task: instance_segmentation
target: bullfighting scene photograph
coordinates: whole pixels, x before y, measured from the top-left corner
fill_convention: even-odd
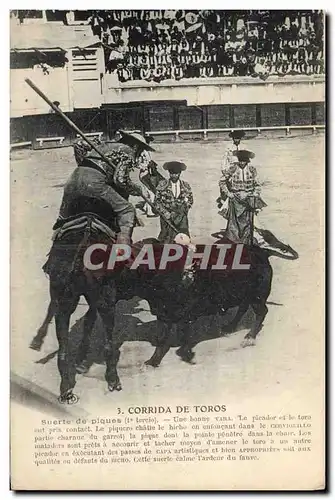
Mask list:
[[[322,347],[316,319],[322,309],[325,157],[325,120],[324,13],[317,10],[268,11],[264,10],[97,10],[11,10],[10,15],[11,45],[10,49],[11,291],[11,397],[13,406],[40,410],[51,416],[62,416],[66,411],[106,414],[122,404],[133,405],[184,400],[221,402],[273,398],[287,392],[306,394],[314,385]]]

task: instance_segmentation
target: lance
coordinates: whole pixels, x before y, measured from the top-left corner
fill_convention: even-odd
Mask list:
[[[254,244],[254,223],[255,209],[256,201],[255,196],[252,196],[251,199],[251,205],[252,209],[250,215],[251,220],[250,221],[250,243],[252,247]]]
[[[85,142],[89,144],[92,149],[95,150],[98,155],[115,171],[117,167],[105,154],[101,152],[98,148],[78,127],[66,114],[45,95],[28,77],[24,80],[56,113],[68,124],[71,129],[77,132],[77,134],[81,136]],[[141,196],[145,202],[149,204],[155,211],[169,226],[172,229],[177,233],[178,231],[174,225],[165,217],[165,215],[158,211],[152,202],[142,192]]]

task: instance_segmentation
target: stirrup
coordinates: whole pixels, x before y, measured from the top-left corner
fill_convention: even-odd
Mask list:
[[[72,389],[71,389],[62,394],[58,397],[58,402],[61,404],[71,404],[69,405],[75,404],[79,401],[79,397],[74,394],[73,395]]]

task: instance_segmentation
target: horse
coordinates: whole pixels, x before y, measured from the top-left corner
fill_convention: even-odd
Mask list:
[[[106,380],[110,391],[122,389],[115,367],[119,356],[119,351],[114,349],[113,339],[114,319],[116,300],[116,289],[114,277],[108,277],[108,282],[105,275],[90,273],[83,265],[83,256],[87,247],[95,243],[100,243],[110,245],[116,242],[116,234],[105,220],[93,213],[82,213],[71,217],[59,227],[55,226],[56,232],[48,259],[43,269],[49,276],[49,283],[50,300],[47,316],[37,336],[30,346],[38,349],[38,343],[42,341],[47,332],[47,326],[54,314],[56,329],[56,333],[59,346],[58,353],[58,369],[61,377],[59,403],[75,403],[79,400],[73,391],[76,381],[76,355],[70,348],[69,337],[69,328],[70,318],[77,306],[80,297],[84,296],[90,308],[85,322],[87,333],[83,338],[84,342],[88,339],[98,311],[105,326],[106,335],[105,344],[106,372]]]

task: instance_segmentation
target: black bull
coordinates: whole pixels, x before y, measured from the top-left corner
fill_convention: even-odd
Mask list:
[[[277,253],[256,247],[247,248],[250,265],[249,271],[236,271],[224,274],[209,270],[198,270],[189,274],[179,270],[163,273],[147,272],[125,268],[120,272],[99,275],[90,273],[82,267],[82,249],[95,241],[103,242],[103,234],[98,237],[81,233],[79,237],[78,233],[71,233],[65,240],[53,245],[46,270],[50,278],[50,302],[46,318],[29,347],[37,350],[41,348],[49,324],[55,315],[56,332],[59,345],[58,356],[58,367],[61,378],[59,401],[69,403],[77,401],[77,397],[72,392],[75,385],[76,370],[81,373],[85,368],[85,362],[78,367],[77,353],[71,353],[69,346],[69,326],[70,318],[77,306],[80,296],[84,296],[90,308],[84,318],[84,331],[82,343],[80,348],[81,360],[85,360],[89,345],[91,333],[98,311],[104,324],[106,335],[105,340],[106,380],[110,391],[122,389],[117,371],[121,342],[113,337],[116,302],[123,299],[128,300],[135,296],[147,300],[153,313],[162,324],[154,353],[146,364],[157,367],[170,348],[171,330],[176,324],[180,333],[180,348],[176,351],[183,361],[190,362],[194,356],[193,348],[196,344],[192,334],[192,323],[202,316],[221,314],[231,308],[238,306],[237,313],[224,332],[234,331],[249,307],[253,309],[255,317],[250,331],[246,335],[242,345],[252,345],[262,326],[268,310],[266,302],[270,293],[273,273],[269,257]],[[288,246],[289,253],[283,258],[294,259],[299,256]],[[145,240],[134,245],[138,250],[145,241]]]

